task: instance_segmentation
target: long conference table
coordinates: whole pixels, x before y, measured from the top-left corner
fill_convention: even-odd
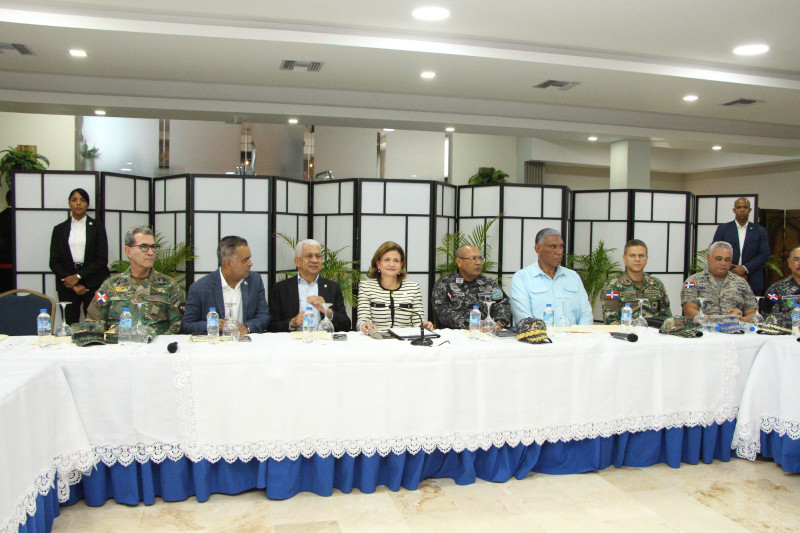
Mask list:
[[[92,507],[111,499],[129,505],[196,498],[203,502],[213,493],[233,494],[258,488],[269,498],[284,499],[304,490],[327,496],[334,490],[372,492],[380,485],[414,490],[424,478],[449,477],[461,484],[522,478],[532,472],[569,474],[615,467],[728,461],[734,448],[744,457],[771,456],[788,471],[800,471],[800,395],[796,386],[800,373],[800,345],[793,338],[712,333],[696,340],[667,336],[650,329],[635,343],[621,341],[601,332],[561,334],[550,344],[530,345],[508,338],[474,342],[461,331],[443,330],[432,348],[416,347],[404,341],[374,339],[351,331],[346,342],[304,343],[286,334],[253,335],[250,343],[223,342],[215,345],[192,341],[186,336],[161,336],[148,346],[37,347],[33,337],[10,337],[0,341],[0,531],[49,531],[60,507],[83,499]],[[167,343],[178,341],[177,353],[168,353]]]

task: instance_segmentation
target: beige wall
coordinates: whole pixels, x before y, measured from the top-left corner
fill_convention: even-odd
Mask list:
[[[522,180],[517,178],[517,141],[516,137],[472,134],[461,134],[455,133],[453,137],[453,143],[451,148],[453,156],[452,183],[457,186],[467,184],[470,177],[478,172],[479,167],[495,167],[509,174],[508,182],[514,183]]]
[[[800,208],[800,160],[786,163],[763,165],[741,168],[685,174],[685,189],[697,195],[708,194],[745,194],[754,193],[759,195],[759,207],[763,208],[787,210]]]
[[[575,190],[603,190],[609,188],[610,179],[608,167],[566,165],[562,164],[546,163],[543,181],[544,185],[563,185]],[[684,191],[684,178],[682,174],[666,172],[651,171],[651,179],[650,188],[658,190]]]

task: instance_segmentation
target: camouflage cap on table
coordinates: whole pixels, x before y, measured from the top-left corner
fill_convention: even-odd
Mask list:
[[[549,342],[553,341],[547,336],[547,332],[545,324],[542,320],[528,317],[517,323],[517,339],[520,341],[535,344]]]
[[[702,337],[703,334],[698,325],[687,317],[679,315],[671,317],[665,319],[660,329],[660,333],[665,334],[688,338]]]
[[[79,347],[84,347],[90,345],[105,345],[106,343],[102,324],[93,322],[80,322],[72,325],[71,327],[73,331],[72,339],[74,344]]]

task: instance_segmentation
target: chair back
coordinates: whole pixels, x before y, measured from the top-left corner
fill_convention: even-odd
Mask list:
[[[16,336],[25,335],[37,335],[36,319],[42,308],[47,309],[54,324],[56,303],[51,297],[28,289],[15,289],[0,294],[0,334]]]

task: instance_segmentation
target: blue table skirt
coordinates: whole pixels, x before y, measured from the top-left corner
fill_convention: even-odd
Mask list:
[[[110,467],[100,464],[97,469],[72,488],[68,506],[83,498],[88,506],[102,506],[108,498],[127,505],[152,504],[157,496],[166,501],[181,501],[193,496],[199,501],[205,501],[214,493],[235,494],[254,489],[265,490],[269,499],[287,499],[305,490],[327,497],[335,488],[349,494],[353,489],[370,494],[381,484],[393,490],[416,489],[425,478],[451,478],[459,485],[474,483],[478,479],[502,483],[513,477],[521,479],[531,472],[551,474],[572,474],[599,470],[612,466],[644,467],[663,462],[677,469],[681,462],[692,464],[730,460],[732,440],[735,422],[726,422],[720,425],[627,433],[610,437],[567,442],[495,447],[485,451],[439,452],[365,457],[314,457],[279,461],[273,460],[226,463],[202,461],[195,463],[188,460],[136,463],[126,466],[116,464]]]
[[[28,516],[26,523],[18,528],[19,533],[48,533],[52,530],[53,521],[60,515],[58,498],[56,489],[51,489],[46,496],[38,495],[36,503],[36,512],[34,516]]]
[[[762,457],[772,459],[781,466],[782,470],[789,473],[800,473],[800,440],[793,440],[787,435],[782,436],[775,432],[766,433],[761,431],[760,435],[761,453]]]

